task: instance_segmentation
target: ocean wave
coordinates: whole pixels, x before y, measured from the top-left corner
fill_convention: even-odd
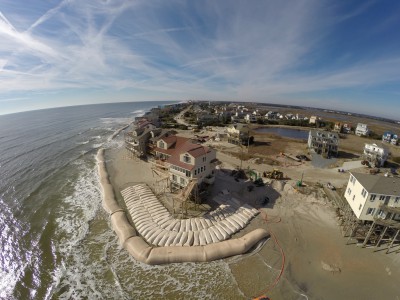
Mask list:
[[[135,116],[139,116],[144,114],[145,112],[145,110],[136,110],[131,113],[135,115]]]
[[[132,118],[100,118],[101,122],[104,124],[128,124],[134,121],[133,120]]]
[[[89,227],[89,221],[94,218],[97,210],[100,206],[101,200],[101,193],[98,184],[98,176],[96,168],[91,170],[83,167],[81,171],[81,177],[75,182],[73,194],[66,197],[63,201],[64,210],[62,216],[58,217],[56,220],[58,227],[58,234],[63,237],[59,246],[60,253],[66,254],[83,239],[87,232]]]
[[[60,293],[57,298],[71,299],[72,298],[80,298],[85,294],[84,290],[90,291],[90,296],[100,297],[102,293],[96,292],[95,283],[94,285],[95,277],[93,277],[91,282],[86,278],[92,270],[88,270],[91,251],[84,255],[81,248],[85,243],[84,241],[90,231],[90,223],[96,216],[101,206],[101,192],[99,188],[97,170],[96,168],[91,169],[84,166],[84,161],[80,160],[80,176],[74,185],[72,194],[64,198],[60,206],[60,214],[56,219],[56,234],[59,238],[55,248],[61,254],[62,263],[54,270],[52,287],[53,293]]]
[[[19,280],[23,275],[25,267],[20,264],[19,261],[22,254],[22,249],[18,246],[18,241],[13,233],[15,230],[16,220],[13,220],[11,211],[0,197],[0,204],[1,212],[0,210],[2,235],[4,239],[0,245],[2,259],[0,271],[0,298],[7,299],[12,293]]]

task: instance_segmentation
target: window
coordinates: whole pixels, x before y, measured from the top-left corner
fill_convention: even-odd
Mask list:
[[[191,172],[186,170],[186,176],[189,177],[191,176]]]
[[[201,167],[201,172],[203,172],[203,167]]]
[[[351,190],[352,189],[348,188],[347,192],[350,196],[351,192]]]
[[[206,161],[206,157],[204,155],[203,160],[204,163]]]
[[[194,175],[197,175],[197,170],[194,170]]]
[[[180,178],[180,182],[181,184],[185,184],[185,180],[182,178]]]
[[[163,141],[160,141],[159,143],[159,147],[164,149],[165,147],[165,145]]]
[[[183,158],[183,159],[185,163],[190,163],[191,161],[191,157],[186,153]]]
[[[350,177],[350,182],[354,184],[353,185],[355,184],[356,180],[354,176],[352,174]]]
[[[396,197],[394,203],[397,204],[400,202],[400,197]]]
[[[206,170],[206,166],[204,166],[204,172]]]
[[[361,191],[361,195],[365,198],[367,194],[367,192],[363,187],[362,193]]]
[[[391,197],[390,196],[386,196],[385,199],[386,200],[385,203],[387,204],[390,200]]]
[[[172,180],[176,182],[177,180],[177,176],[176,175],[172,175]]]
[[[374,215],[376,209],[374,208],[368,208],[367,211],[366,215]]]
[[[380,195],[379,200],[384,200],[385,198],[385,196],[384,195]]]
[[[362,204],[359,205],[359,210],[361,210],[362,206]]]
[[[371,194],[370,199],[371,203],[372,202],[376,199],[376,195],[375,194]]]

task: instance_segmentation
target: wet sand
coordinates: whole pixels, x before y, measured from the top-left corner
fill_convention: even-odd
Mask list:
[[[293,189],[295,181],[289,181],[282,191],[282,183],[273,183],[267,193],[273,193],[271,202],[264,210],[269,221],[265,222],[261,214],[251,222],[249,226],[233,237],[238,237],[258,227],[269,229],[276,235],[285,255],[285,268],[282,276],[275,287],[265,292],[274,299],[396,299],[400,296],[400,288],[398,284],[400,258],[400,254],[392,253],[386,256],[385,251],[374,252],[374,248],[362,249],[353,245],[346,245],[347,238],[342,238],[333,207],[325,198],[321,189],[315,191],[313,195],[303,195]],[[234,279],[244,298],[256,297],[272,285],[279,273],[282,262],[282,255],[276,243],[270,238],[260,250],[238,257],[229,258],[225,260]],[[151,186],[154,179],[149,164],[135,160],[125,159],[125,150],[106,150],[107,168],[117,196],[121,202],[119,190],[130,183],[145,182]],[[225,165],[236,165],[227,155],[224,159]],[[213,189],[222,188],[216,184]],[[229,184],[229,177],[225,181]]]

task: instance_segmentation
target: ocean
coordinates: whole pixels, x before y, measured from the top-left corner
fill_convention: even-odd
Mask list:
[[[122,134],[115,139],[109,140],[115,131],[133,121],[134,117],[141,115],[152,107],[166,104],[166,102],[145,102],[90,105],[50,109],[0,116],[0,299],[198,299],[245,299],[238,288],[226,262],[172,264],[164,266],[149,266],[134,260],[118,243],[117,237],[111,229],[109,217],[101,207],[102,196],[98,178],[95,156],[98,148],[115,148],[123,146]]]

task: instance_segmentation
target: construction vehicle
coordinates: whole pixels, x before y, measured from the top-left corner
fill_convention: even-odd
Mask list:
[[[274,179],[278,179],[279,180],[284,178],[283,173],[284,172],[282,172],[277,169],[272,170],[274,171],[264,172],[266,178]]]

